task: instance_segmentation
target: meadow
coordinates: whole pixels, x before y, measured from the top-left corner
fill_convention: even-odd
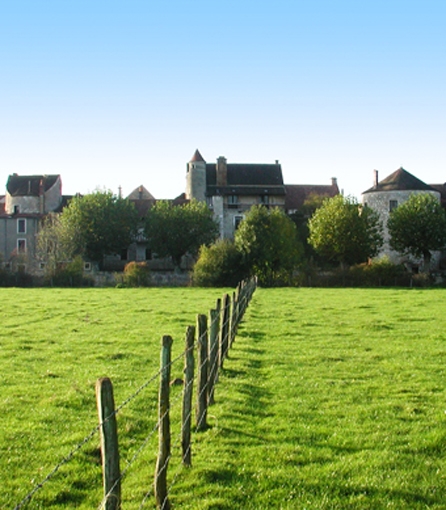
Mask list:
[[[172,463],[173,483],[170,496],[174,508],[197,509],[316,509],[446,508],[446,344],[445,291],[421,289],[257,289],[216,387],[216,404],[209,409],[209,429],[193,435],[193,467],[179,470],[179,451],[174,441]],[[98,289],[76,290],[38,289],[2,289],[2,326],[0,334],[0,409],[2,420],[0,435],[0,508],[11,508],[97,424],[94,390],[96,378],[106,375],[113,379],[117,405],[125,399],[158,370],[160,335],[171,334],[174,339],[174,357],[182,352],[185,327],[194,323],[196,313],[205,313],[222,294],[222,289]],[[27,508],[97,508],[101,498],[101,476],[97,437],[82,449],[37,493]],[[122,465],[136,451],[155,420],[157,384],[148,388],[118,415]],[[155,437],[123,482],[123,508],[139,508],[154,476]],[[148,498],[143,508],[153,508],[153,499]],[[181,376],[181,363],[172,375]]]

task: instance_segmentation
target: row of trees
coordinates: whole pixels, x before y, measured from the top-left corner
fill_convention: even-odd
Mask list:
[[[304,205],[304,209],[290,218],[277,209],[269,210],[263,207],[253,207],[236,232],[234,242],[220,241],[209,247],[202,246],[199,258],[194,270],[194,278],[197,284],[215,285],[232,284],[242,277],[253,274],[258,276],[262,284],[271,285],[289,281],[296,269],[301,268],[311,258],[316,258],[319,265],[339,265],[343,268],[366,262],[378,254],[383,244],[383,226],[377,213],[370,208],[362,206],[352,198],[339,195],[333,198],[323,200],[314,196]],[[446,246],[446,213],[436,198],[429,194],[411,195],[409,200],[392,211],[387,227],[390,235],[390,246],[398,252],[424,258],[424,267],[428,271],[432,252]]]
[[[215,285],[233,285],[246,276],[257,275],[264,286],[279,282],[286,283],[295,269],[310,257],[317,256],[320,263],[332,263],[344,266],[361,263],[378,254],[383,242],[383,227],[376,212],[369,208],[360,206],[353,198],[339,195],[330,199],[311,197],[300,213],[290,218],[281,210],[255,206],[250,210],[236,232],[234,241],[217,241],[218,226],[206,204],[194,201],[177,207],[165,201],[157,202],[148,212],[143,223],[132,203],[109,192],[98,191],[83,197],[75,197],[60,215],[49,215],[45,220],[38,239],[38,251],[50,274],[69,261],[85,258],[101,264],[106,255],[119,254],[141,235],[150,247],[159,257],[170,257],[178,269],[184,254],[199,255],[194,271],[194,278],[197,283]],[[414,195],[392,212],[388,224],[391,247],[400,252],[424,257],[426,268],[429,264],[432,250],[438,250],[446,246],[446,215],[437,200],[429,194]]]
[[[61,214],[50,214],[44,220],[38,239],[38,254],[40,259],[45,262],[49,272],[54,272],[57,268],[79,256],[102,265],[105,255],[118,255],[128,248],[131,243],[142,236],[153,251],[160,257],[171,257],[175,265],[179,268],[183,256],[187,253],[195,255],[202,244],[211,244],[218,236],[218,226],[213,219],[212,213],[205,204],[193,201],[185,205],[173,207],[169,202],[161,201],[148,211],[143,222],[131,201],[115,196],[110,192],[98,191],[88,195],[74,197]]]
[[[370,208],[361,206],[351,198],[345,198],[340,195],[324,202],[311,218],[309,222],[309,242],[317,251],[329,260],[335,260],[342,265],[350,265],[360,263],[378,254],[383,242],[383,227],[376,212]],[[408,200],[392,211],[387,226],[390,238],[389,243],[391,248],[405,255],[412,255],[418,258],[423,258],[425,271],[429,269],[432,251],[439,250],[446,246],[446,213],[436,198],[432,194],[424,193],[411,195]]]

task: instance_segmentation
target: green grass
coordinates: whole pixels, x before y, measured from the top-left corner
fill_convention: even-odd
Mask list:
[[[340,289],[259,289],[254,296],[216,389],[216,404],[209,409],[209,429],[193,436],[193,468],[179,469],[178,424],[173,420],[173,456],[169,470],[172,503],[176,509],[316,509],[446,508],[446,327],[444,290]],[[2,420],[0,435],[0,508],[12,508],[76,444],[96,425],[94,386],[97,376],[110,375],[115,385],[115,401],[120,404],[158,369],[160,336],[171,333],[174,338],[174,357],[182,350],[185,326],[195,322],[195,313],[206,313],[223,291],[194,289],[28,290],[2,290],[2,328],[0,334],[0,409]],[[30,508],[97,508],[101,498],[101,479],[97,437],[78,453],[34,498]],[[155,424],[156,383],[123,409],[118,418],[122,469]],[[153,479],[156,441],[154,437],[123,481],[124,509],[138,508]],[[174,414],[178,414],[180,388],[174,387]],[[176,363],[173,377],[181,376],[181,363]],[[144,508],[154,508],[151,496]]]
[[[174,338],[173,357],[178,356],[184,348],[185,327],[195,323],[197,313],[206,313],[222,295],[222,290],[177,289],[89,289],[85,290],[45,289],[0,289],[0,298],[2,303],[0,337],[0,481],[0,508],[12,508],[66,456],[97,424],[95,385],[97,378],[107,376],[114,382],[115,401],[118,406],[159,370],[161,336],[168,334]],[[60,508],[65,507],[96,508],[101,500],[102,486],[98,437],[80,450],[32,500],[31,508]],[[120,443],[123,468],[156,422],[157,392],[158,380],[154,382],[119,413]],[[156,440],[144,452],[147,465],[136,479],[130,479],[126,491],[139,487],[138,502],[143,498],[139,494],[151,484],[147,481],[153,476]],[[172,377],[182,377],[182,364],[182,360],[173,367]]]

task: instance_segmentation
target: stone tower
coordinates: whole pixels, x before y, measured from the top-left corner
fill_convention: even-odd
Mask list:
[[[206,201],[206,163],[197,148],[187,167],[186,182],[186,199],[195,199],[199,201]]]

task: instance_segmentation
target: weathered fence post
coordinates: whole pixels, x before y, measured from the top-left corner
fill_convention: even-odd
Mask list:
[[[196,423],[197,422],[196,430],[199,431],[205,430],[207,426],[208,387],[208,345],[207,322],[207,316],[201,314],[197,316],[198,357],[198,386]]]
[[[173,340],[170,336],[163,336],[162,340],[161,359],[161,367],[159,393],[159,450],[156,464],[154,488],[156,503],[158,509],[167,510],[171,508],[168,498],[167,487],[167,471],[170,455],[170,431],[169,402],[171,362],[171,348]]]
[[[228,294],[224,294],[223,303],[221,313],[220,338],[220,356],[219,354],[220,362],[220,367],[223,367],[224,359],[228,354],[229,329],[230,323],[229,315],[230,307],[230,299]]]
[[[181,441],[182,445],[182,461],[185,466],[191,466],[191,427],[192,405],[192,400],[194,373],[194,350],[195,330],[195,326],[189,326],[186,331],[185,346],[185,356],[184,379],[183,395],[182,416],[182,426],[181,433],[182,437]]]
[[[231,308],[230,323],[230,338],[229,347],[232,348],[233,342],[234,342],[237,328],[236,317],[236,311],[237,307],[236,300],[236,294],[234,291],[232,294]]]
[[[119,510],[121,507],[121,494],[120,477],[119,454],[116,417],[112,384],[110,378],[100,378],[96,384],[96,394],[98,414],[100,427],[101,449],[102,465],[103,469],[104,507],[107,510]]]
[[[218,378],[218,364],[219,344],[220,312],[219,310],[211,309],[210,312],[209,344],[209,389],[208,393],[209,397],[208,404],[214,404],[215,402],[214,394],[215,390],[215,386]]]

